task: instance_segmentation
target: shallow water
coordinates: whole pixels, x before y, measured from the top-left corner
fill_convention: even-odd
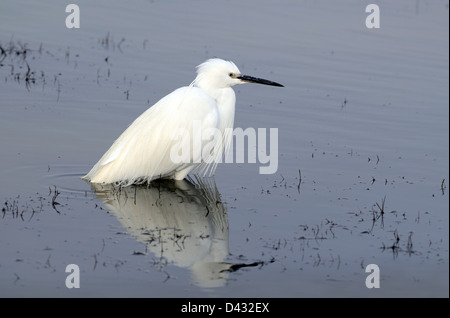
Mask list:
[[[448,297],[449,199],[448,1],[380,3],[381,20],[379,29],[366,29],[366,1],[326,2],[257,1],[213,3],[198,0],[187,3],[138,0],[134,2],[78,1],[81,12],[81,29],[65,28],[65,6],[56,1],[1,1],[0,8],[0,110],[0,198],[3,204],[0,222],[0,296],[6,297],[20,296],[224,297]],[[234,61],[243,73],[283,83],[285,88],[250,85],[235,87],[237,98],[235,127],[278,128],[278,171],[272,175],[259,175],[259,164],[221,164],[216,171],[215,178],[126,189],[95,189],[80,179],[127,126],[148,107],[175,88],[189,84],[195,76],[194,67],[213,55]],[[77,264],[80,269],[80,289],[66,289],[66,265]],[[366,265],[377,264],[380,270],[380,289],[366,288]]]

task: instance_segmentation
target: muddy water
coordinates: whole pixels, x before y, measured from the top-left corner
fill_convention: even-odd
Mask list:
[[[448,1],[419,2],[403,1],[380,4],[380,29],[366,28],[366,2],[355,1],[339,3],[247,1],[171,3],[137,0],[131,7],[129,2],[80,1],[80,29],[65,28],[66,8],[57,1],[3,1],[0,5],[0,196],[2,207],[0,222],[0,296],[22,296],[263,297],[448,297],[448,182],[449,178],[448,37]],[[278,128],[278,171],[270,176],[258,174],[260,164],[238,163],[221,164],[214,178],[125,189],[96,188],[80,180],[127,125],[161,97],[193,80],[195,66],[213,55],[234,61],[243,73],[284,83],[284,89],[252,85],[236,87],[237,105],[235,127]],[[80,289],[67,289],[65,266],[76,263],[80,270]],[[380,288],[366,288],[366,268],[371,263],[379,266]]]

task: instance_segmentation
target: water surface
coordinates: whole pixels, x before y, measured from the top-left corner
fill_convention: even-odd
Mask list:
[[[65,28],[65,6],[58,1],[3,1],[0,5],[0,135],[0,198],[3,205],[0,221],[0,295],[4,297],[81,297],[344,297],[448,297],[448,182],[449,178],[448,1],[400,1],[380,4],[381,28],[369,30],[365,25],[367,1],[323,2],[259,1],[211,3],[206,1],[172,2],[136,0],[132,2],[78,1],[81,12],[81,29]],[[279,169],[274,175],[259,175],[259,164],[221,164],[214,178],[119,190],[94,188],[80,179],[133,120],[165,94],[192,81],[195,66],[213,56],[233,60],[243,73],[284,83],[284,89],[255,85],[235,86],[237,101],[235,127],[279,128]],[[77,264],[81,271],[80,289],[68,289],[65,285],[67,264]],[[365,284],[367,264],[380,266],[380,289],[368,289]]]

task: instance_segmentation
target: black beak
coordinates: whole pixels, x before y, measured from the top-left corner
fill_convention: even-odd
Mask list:
[[[245,75],[240,75],[242,76],[237,76],[236,78],[241,80],[245,82],[251,83],[255,83],[267,85],[280,87],[284,87],[283,85],[275,82],[259,78],[257,78]]]

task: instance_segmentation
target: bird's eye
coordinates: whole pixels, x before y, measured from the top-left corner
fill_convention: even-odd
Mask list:
[[[234,74],[233,73],[229,73],[229,77],[233,78],[234,76]]]

